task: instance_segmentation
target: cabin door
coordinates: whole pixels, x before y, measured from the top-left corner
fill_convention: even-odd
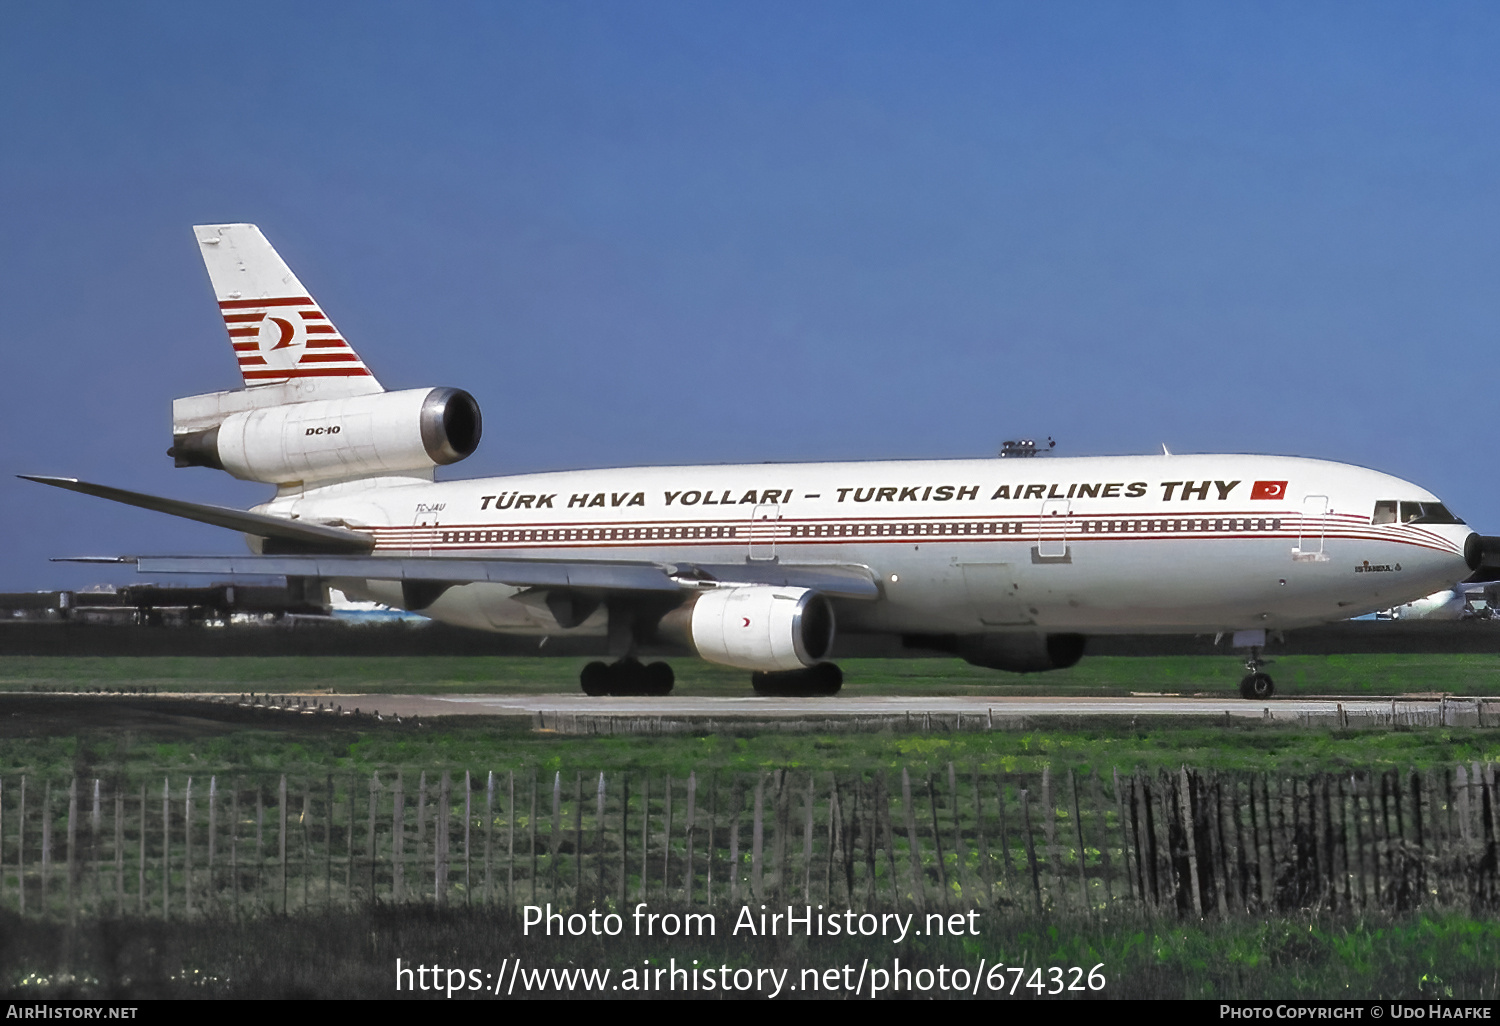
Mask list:
[[[777,559],[776,541],[780,530],[781,513],[779,503],[764,503],[754,506],[749,527],[748,556],[749,560],[766,561],[773,561]]]
[[[1039,526],[1039,535],[1036,553],[1040,559],[1063,559],[1068,556],[1067,539],[1067,532],[1072,502],[1066,498],[1046,500],[1042,508]]]
[[[1324,549],[1324,535],[1326,528],[1328,497],[1324,495],[1309,495],[1304,498],[1303,510],[1299,523],[1299,537],[1297,546],[1293,551],[1294,559],[1319,562],[1327,559]]]

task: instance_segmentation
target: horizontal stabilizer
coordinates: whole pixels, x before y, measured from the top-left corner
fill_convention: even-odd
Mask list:
[[[242,574],[460,583],[489,582],[518,587],[585,589],[594,591],[669,592],[715,585],[759,584],[808,588],[834,597],[873,599],[879,592],[868,570],[862,567],[754,565],[662,565],[657,563],[512,559],[409,558],[335,555],[245,556],[140,556],[131,558],[140,573],[178,573],[222,575]]]
[[[24,479],[103,498],[129,505],[295,545],[304,550],[361,553],[370,551],[374,544],[373,537],[357,531],[297,521],[225,507],[193,503],[84,482],[69,478],[26,475],[17,475]]]

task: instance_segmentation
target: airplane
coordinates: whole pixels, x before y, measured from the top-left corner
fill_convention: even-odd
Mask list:
[[[1464,585],[1459,584],[1376,613],[1376,619],[1450,621],[1468,618],[1473,615],[1469,605],[1469,597]]]
[[[1135,633],[1232,635],[1232,647],[1249,651],[1241,695],[1264,700],[1276,690],[1261,657],[1267,633],[1350,618],[1417,600],[1475,571],[1500,569],[1500,537],[1482,537],[1416,484],[1368,469],[1308,458],[1250,455],[1160,455],[638,467],[437,481],[433,471],[471,456],[482,438],[481,412],[472,395],[457,388],[386,389],[254,224],[219,224],[194,228],[244,387],[174,400],[172,457],[177,467],[206,467],[276,487],[275,496],[248,511],[194,503],[54,476],[27,479],[244,533],[249,556],[104,556],[145,573],[270,574],[470,628],[540,636],[588,635],[600,639],[615,661],[588,663],[579,680],[588,695],[668,693],[675,679],[668,662],[642,663],[641,653],[665,647],[748,672],[762,694],[824,695],[838,692],[844,676],[832,658],[841,639],[886,635],[910,649],[949,653],[981,667],[1021,673],[1066,668],[1080,661],[1089,635]]]

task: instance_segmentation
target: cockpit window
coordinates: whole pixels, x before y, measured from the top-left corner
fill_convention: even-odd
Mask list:
[[[1454,524],[1461,525],[1465,522],[1453,515],[1439,502],[1400,502],[1399,507],[1399,519],[1402,524]]]
[[[1372,519],[1372,525],[1393,524],[1397,522],[1397,513],[1398,503],[1392,499],[1377,501]]]

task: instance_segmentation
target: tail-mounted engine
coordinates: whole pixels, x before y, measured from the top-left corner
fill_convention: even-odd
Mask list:
[[[433,388],[350,396],[238,410],[206,428],[174,417],[174,445],[169,452],[178,467],[203,466],[225,470],[237,478],[280,485],[338,480],[400,472],[430,471],[433,467],[458,462],[474,452],[482,436],[479,405],[467,391],[451,388]]]
[[[835,625],[833,609],[826,597],[809,589],[760,585],[719,587],[699,594],[664,617],[658,630],[670,639],[690,646],[706,661],[753,671],[778,672],[812,667],[826,658],[833,644]]]

